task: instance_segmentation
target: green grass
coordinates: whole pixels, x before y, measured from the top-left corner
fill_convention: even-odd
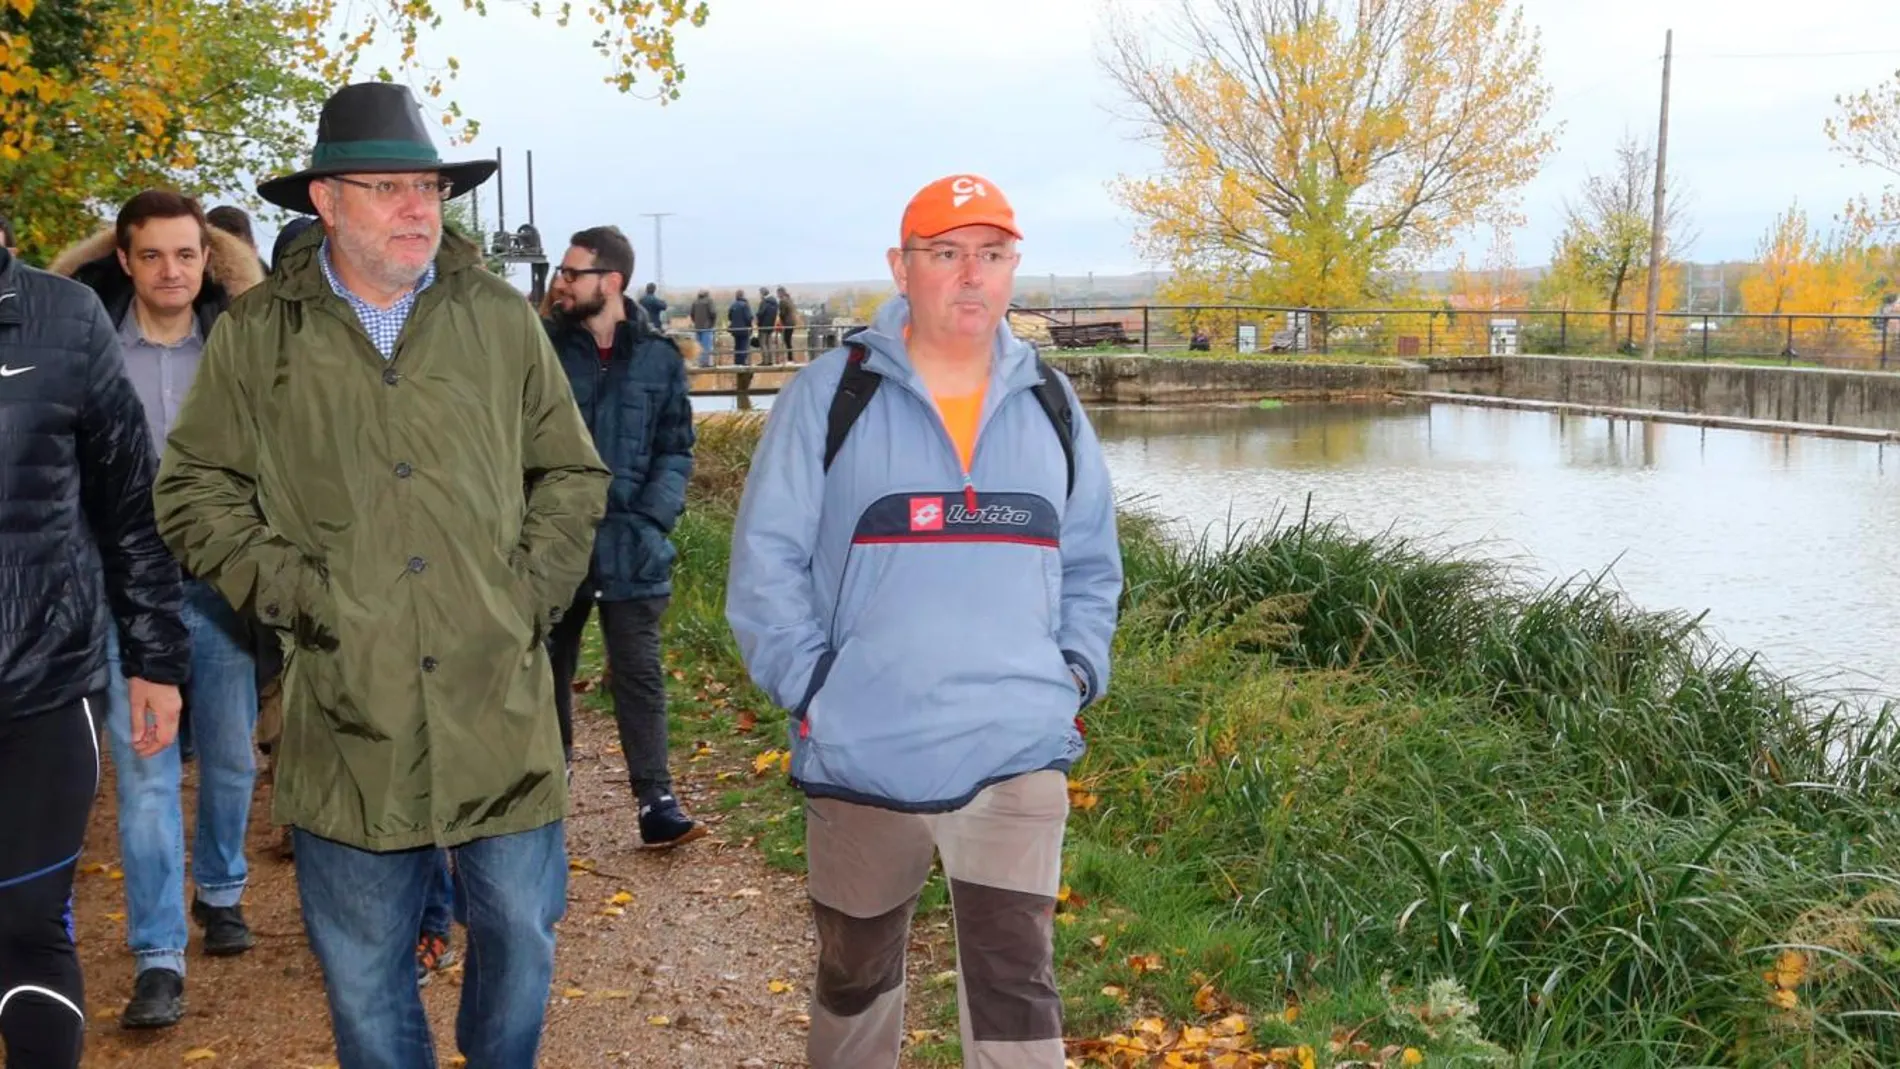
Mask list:
[[[1600,582],[1528,589],[1491,566],[1310,522],[1280,523],[1189,546],[1163,540],[1156,523],[1132,515],[1123,522],[1128,582],[1110,697],[1087,714],[1090,753],[1072,774],[1080,803],[1071,821],[1057,946],[1070,1035],[1105,1035],[1149,1014],[1198,1021],[1234,1006],[1253,1017],[1261,1046],[1310,1045],[1320,1065],[1366,1057],[1329,1039],[1421,1049],[1431,1065],[1870,1067],[1900,1065],[1900,750],[1890,709],[1865,710],[1801,692],[1709,639],[1693,616],[1640,611]],[[784,718],[745,683],[722,612],[731,510],[756,422],[707,423],[667,629],[669,655],[694,686],[676,684],[676,738],[713,735],[715,748],[784,747]],[[795,796],[777,775],[734,780],[728,800],[774,864],[798,867],[802,834]],[[1770,1002],[1777,959],[1790,963],[1786,1008]],[[715,734],[744,708],[758,715],[751,735]],[[942,1062],[955,1038],[916,1051]]]

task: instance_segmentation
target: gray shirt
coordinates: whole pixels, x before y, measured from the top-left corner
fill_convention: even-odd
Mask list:
[[[119,339],[128,376],[143,405],[156,449],[162,454],[167,436],[198,369],[204,349],[204,341],[195,310],[191,316],[191,332],[175,344],[165,345],[148,340],[140,329],[135,304],[128,308],[119,325]]]

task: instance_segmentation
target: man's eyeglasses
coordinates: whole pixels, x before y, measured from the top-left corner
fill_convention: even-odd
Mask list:
[[[583,276],[596,275],[602,275],[613,273],[612,269],[596,268],[575,268],[564,266],[554,267],[554,273],[565,282],[573,283]]]
[[[452,180],[444,177],[417,179],[409,181],[400,181],[388,179],[365,181],[339,176],[330,176],[331,180],[370,191],[377,200],[391,204],[411,191],[427,199],[447,200],[452,194],[454,187]]]
[[[988,271],[1000,270],[1016,261],[1018,255],[1014,251],[994,248],[985,248],[967,252],[952,246],[926,246],[922,247],[908,247],[903,251],[923,254],[928,265],[945,269],[954,268],[966,259],[974,261],[981,270]]]

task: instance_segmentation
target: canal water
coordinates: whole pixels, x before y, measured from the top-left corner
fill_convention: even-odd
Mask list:
[[[1305,508],[1366,534],[1388,531],[1509,564],[1527,584],[1603,573],[1641,607],[1707,612],[1706,624],[1725,642],[1760,653],[1766,666],[1818,686],[1900,697],[1900,446],[1414,401],[1185,408],[1098,408],[1091,412],[1122,500],[1169,517],[1181,535],[1224,537],[1229,525],[1297,519]],[[699,397],[697,410],[732,409],[731,398]]]
[[[1526,582],[1537,583],[1604,571],[1641,607],[1707,612],[1707,625],[1732,645],[1760,652],[1767,666],[1823,686],[1900,696],[1900,448],[1870,443],[1435,403],[1406,402],[1180,409],[1104,409],[1093,413],[1119,492],[1174,518],[1183,534],[1224,536],[1229,524],[1298,517],[1310,498],[1314,515],[1336,518],[1360,533],[1393,532],[1511,564]]]

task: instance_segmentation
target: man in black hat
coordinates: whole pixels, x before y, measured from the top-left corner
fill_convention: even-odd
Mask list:
[[[283,733],[275,755],[274,820],[292,826],[304,924],[323,969],[340,1069],[424,1066],[435,1061],[417,984],[414,938],[447,848],[470,943],[456,1039],[470,1066],[529,1069],[535,1061],[554,964],[555,922],[564,914],[566,781],[545,639],[586,573],[609,482],[535,311],[507,282],[482,269],[479,248],[442,231],[442,201],[489,178],[495,162],[443,163],[412,93],[400,84],[366,83],[342,88],[324,105],[309,168],[258,187],[269,202],[322,219],[286,247],[269,280],[236,302],[208,343],[197,382],[174,425],[154,494],[161,532],[188,570],[279,631],[286,648]]]

